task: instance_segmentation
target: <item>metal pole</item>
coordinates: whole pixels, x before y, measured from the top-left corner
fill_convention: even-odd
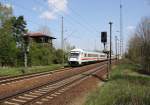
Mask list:
[[[111,63],[111,57],[112,45],[112,22],[109,22],[110,26],[110,45],[109,58],[109,64],[108,77],[107,76],[108,80],[110,77],[109,73],[111,70],[111,65],[112,61]]]
[[[64,37],[63,33],[64,35],[63,22],[63,15],[62,17],[62,25],[61,38],[61,42],[62,54],[62,64],[64,67]]]
[[[120,55],[122,58],[123,54],[123,29],[122,16],[122,5],[121,0],[120,1]]]
[[[119,60],[120,53],[119,50],[120,45],[119,44],[119,39],[117,39],[117,49],[118,47],[117,51],[118,57],[117,55],[118,59]]]
[[[117,36],[115,36],[115,42],[116,54],[116,59],[118,59],[117,47]]]
[[[112,47],[112,22],[109,22],[110,26],[110,65],[111,63],[111,59]]]

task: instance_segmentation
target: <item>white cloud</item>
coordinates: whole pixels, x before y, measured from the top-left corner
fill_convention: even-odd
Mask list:
[[[55,17],[55,13],[48,11],[44,11],[40,17],[41,18],[43,18],[49,20],[55,19],[56,15]]]
[[[127,29],[128,32],[133,32],[135,30],[135,26],[128,26]]]
[[[42,12],[43,8],[41,7],[37,7],[35,6],[31,9],[34,11],[38,12]]]
[[[42,12],[40,16],[41,18],[50,20],[55,19],[57,14],[60,12],[66,12],[67,10],[67,8],[68,0],[47,0],[48,6],[48,10]]]
[[[67,6],[68,2],[67,0],[48,0],[48,2],[49,8],[53,7],[51,8],[56,12],[62,11],[66,11],[67,10]]]

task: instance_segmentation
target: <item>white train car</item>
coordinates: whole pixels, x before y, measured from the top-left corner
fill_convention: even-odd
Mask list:
[[[70,51],[70,57],[69,55],[68,61],[70,65],[81,65],[81,64],[93,62],[106,60],[107,59],[107,55],[103,53],[95,52],[91,52],[80,49],[74,49]]]

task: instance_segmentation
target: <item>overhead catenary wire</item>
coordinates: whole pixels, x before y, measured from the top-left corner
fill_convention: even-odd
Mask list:
[[[70,21],[74,21],[75,23],[80,25],[81,26],[88,32],[91,34],[91,33],[95,32],[93,33],[97,32],[95,33],[98,34],[98,31],[93,30],[93,27],[88,27],[92,25],[86,24],[88,25],[83,24],[83,21],[82,23],[75,18],[67,14],[66,12],[62,11],[63,13],[67,15],[68,16],[64,19],[68,20],[69,18]],[[40,2],[37,0],[35,0],[37,3],[43,5],[44,8],[46,5],[42,4],[40,0]],[[62,16],[64,14],[58,13],[57,14]],[[53,8],[58,9],[57,7],[53,6]],[[83,19],[84,23],[87,23],[84,21]],[[44,0],[43,0],[44,2],[46,1]],[[73,9],[72,8],[72,10],[73,10]],[[77,14],[77,13],[76,12],[76,14]],[[94,34],[92,34],[92,35],[93,35]]]
[[[84,28],[85,28],[86,31],[90,33],[93,32],[91,33],[96,32],[97,35],[99,32],[98,30],[94,29],[92,25],[88,24],[87,20],[86,22],[85,19],[83,19],[82,16],[70,7],[68,7],[71,11],[81,18],[82,18],[82,22],[82,23],[73,17],[69,15],[67,13],[62,11],[63,13],[68,15],[67,18],[68,16],[71,18],[68,18],[70,20],[75,22]],[[13,4],[15,4],[23,10],[28,11],[30,14],[31,10],[30,9],[25,7],[22,5],[15,3]],[[41,3],[42,2],[39,3],[39,1],[37,0],[33,1],[38,3],[37,4],[38,4],[44,5],[43,7],[47,6]],[[29,19],[28,19],[30,22],[38,25],[42,25],[40,24],[39,24],[36,22],[32,21]],[[13,0],[3,0],[6,1],[11,1],[11,4]],[[59,9],[58,8],[54,6],[55,9]],[[63,15],[59,13],[58,13],[56,14]],[[83,24],[83,20],[84,21],[85,24]],[[43,0],[44,2],[47,0]]]
[[[84,22],[84,18],[82,22],[78,20],[78,19],[74,17],[69,15],[65,12],[62,11],[62,12],[57,13],[57,15],[61,15],[61,16],[65,14],[67,14],[67,18],[66,16],[64,19],[64,21],[66,21],[71,24],[72,27],[75,23],[76,24],[82,27],[82,29],[84,29],[86,33],[90,33],[88,34],[93,36],[93,33],[97,34],[100,33],[96,30],[89,24],[85,21]],[[19,4],[19,3],[14,1],[13,3],[16,5],[17,5],[18,8],[20,8],[19,11],[21,9],[28,12],[28,13],[35,12],[33,10],[31,11],[32,10],[28,8],[23,5]],[[29,17],[27,18],[29,22],[33,23],[33,25],[41,26],[41,24],[38,24],[40,23],[34,21],[30,18]],[[38,3],[37,4],[43,5],[44,6],[42,7],[47,9],[47,5],[38,1],[38,0],[33,1]],[[76,15],[79,15],[77,16],[81,17],[77,12]],[[73,9],[70,10],[75,11]],[[55,8],[57,9],[56,6]],[[10,0],[12,1],[14,0]]]
[[[63,16],[65,14],[68,16],[63,18],[65,19],[63,20],[68,20],[66,21],[72,24],[73,21],[74,23],[79,25],[83,28],[81,29],[85,29],[84,35],[85,33],[85,32],[90,34],[88,35],[93,37],[93,33],[97,34],[94,36],[96,37],[100,36],[98,35],[99,33],[99,31],[95,29],[94,28],[93,26],[89,24],[85,21],[84,20],[86,19],[82,19],[82,22],[81,22],[76,18],[72,16],[68,15],[69,14],[63,11],[60,12],[56,14],[59,15]],[[39,4],[44,5],[43,7],[44,7],[48,6],[45,4],[45,5],[40,2],[42,1],[39,2],[38,0],[34,0]],[[81,16],[71,8],[71,9],[74,13],[80,17],[81,20]],[[53,6],[53,8],[58,9],[57,7]],[[43,1],[45,2],[46,0]]]
[[[94,30],[99,33],[99,29],[98,31],[95,26],[91,24],[88,23],[86,19],[73,9],[72,8],[68,6],[69,9],[78,16],[89,26]]]
[[[91,32],[93,33],[93,31],[91,30],[91,27],[89,28],[88,27],[71,16],[69,16],[70,18],[67,19],[65,18],[65,20],[68,20],[67,22],[71,23],[72,24],[72,21],[73,21],[84,28],[85,30],[91,34]],[[17,5],[17,7],[28,12],[29,13],[33,12],[29,8],[27,8],[22,5],[21,5],[15,2],[15,3],[13,2],[13,4]],[[41,24],[38,24],[38,23],[31,20],[29,18],[28,19],[31,23],[33,23],[34,25],[37,25],[40,26]],[[62,14],[59,13],[56,13],[62,16]],[[39,1],[35,0],[39,4]],[[65,12],[62,13],[67,14]],[[59,9],[55,7],[56,9]],[[96,32],[95,30],[94,32]],[[70,18],[72,18],[70,19]],[[10,1],[10,0],[9,0]],[[41,3],[40,4],[41,4]],[[43,5],[43,4],[42,4]],[[44,6],[45,7],[45,6]],[[69,19],[69,20],[68,20]],[[90,31],[91,30],[91,31]],[[97,33],[96,33],[97,34]]]

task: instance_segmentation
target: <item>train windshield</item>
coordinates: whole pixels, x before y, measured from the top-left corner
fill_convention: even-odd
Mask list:
[[[70,58],[77,58],[79,55],[79,53],[70,53]]]

